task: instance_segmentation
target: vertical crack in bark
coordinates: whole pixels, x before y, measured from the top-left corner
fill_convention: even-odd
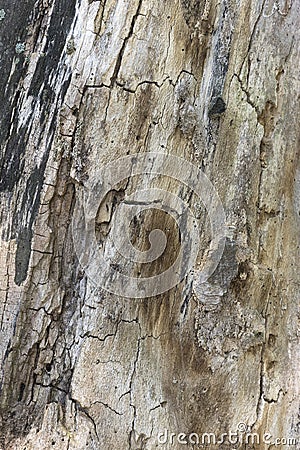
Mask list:
[[[92,423],[94,431],[98,441],[99,441],[99,437],[96,423],[93,417],[89,413],[87,409],[88,408],[83,407],[78,400],[74,399],[70,396],[69,398],[74,405],[76,410],[80,411],[83,415],[87,417],[90,422]]]
[[[261,348],[260,367],[259,390],[259,395],[256,412],[256,420],[252,427],[258,423],[263,417],[264,402],[266,401],[264,397],[265,389],[265,371],[266,353],[267,347],[268,325],[268,318],[270,302],[270,298],[273,282],[274,284],[273,273],[272,275],[272,282],[269,289],[267,296],[267,300],[263,316],[265,321],[265,332],[264,341]]]
[[[99,24],[100,24],[98,31],[97,29],[96,32],[97,37],[100,37],[102,29],[104,15],[107,2],[107,0],[102,0],[104,1],[100,1],[100,7],[102,8],[101,13],[99,20]]]
[[[129,435],[129,450],[133,449],[132,448],[132,444],[136,441],[135,431],[136,411],[136,405],[133,401],[133,384],[134,378],[136,375],[136,370],[139,357],[140,353],[141,339],[141,327],[139,323],[140,322],[137,322],[139,327],[139,334],[137,350],[136,357],[134,363],[133,369],[129,386],[130,398],[130,405],[133,409],[134,416],[133,417],[131,431]],[[134,402],[136,401],[134,398]]]
[[[250,37],[248,46],[243,62],[242,62],[238,76],[241,77],[241,73],[243,69],[247,57],[249,62],[249,57],[255,34],[258,27],[258,25],[263,14],[264,8],[265,8],[265,4],[267,0],[263,0],[262,6],[254,25]],[[248,82],[250,70],[250,64],[247,71],[247,84],[248,86]]]
[[[139,3],[136,12],[133,17],[128,35],[126,36],[124,40],[120,51],[117,58],[113,74],[111,78],[111,81],[110,86],[113,87],[118,77],[120,70],[124,53],[128,42],[132,36],[134,31],[135,24],[140,13],[140,12],[142,5],[143,0],[139,0]]]

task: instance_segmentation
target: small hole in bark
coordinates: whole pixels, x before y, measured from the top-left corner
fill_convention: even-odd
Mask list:
[[[211,101],[211,102],[208,113],[209,116],[219,116],[219,115],[224,113],[226,109],[226,104],[223,99],[222,97],[218,96],[219,97],[214,97]]]
[[[275,346],[276,342],[276,336],[272,334],[270,334],[268,340],[268,344],[271,346]]]
[[[53,440],[51,444],[54,446],[56,444],[55,440],[54,442]]]
[[[47,372],[50,372],[52,367],[50,363],[47,363],[45,367]]]

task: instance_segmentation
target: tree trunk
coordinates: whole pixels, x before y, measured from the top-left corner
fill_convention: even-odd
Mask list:
[[[0,10],[1,56],[1,273],[1,444],[3,449],[111,449],[200,448],[205,441],[209,448],[236,449],[300,448],[299,438],[299,251],[300,199],[299,142],[299,40],[300,18],[298,1],[165,0],[55,0],[2,0]],[[231,437],[221,433],[239,432]],[[198,225],[199,237],[192,230]]]

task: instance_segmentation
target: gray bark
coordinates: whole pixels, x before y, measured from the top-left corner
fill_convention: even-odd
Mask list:
[[[299,118],[299,42],[300,17],[298,1],[241,1],[71,0],[25,0],[21,2],[2,0],[0,5],[1,107],[0,115],[1,161],[0,193],[1,197],[1,335],[0,346],[1,426],[0,443],[3,449],[128,449],[181,448],[177,434],[214,433],[218,439],[223,433],[235,432],[241,422],[260,437],[260,443],[236,444],[234,448],[272,449],[274,445],[262,441],[263,433],[296,441],[278,448],[300,448],[299,441],[299,233],[300,217]],[[196,195],[179,182],[167,176],[164,164],[158,177],[151,162],[141,176],[127,177],[108,191],[98,208],[95,225],[99,256],[113,260],[117,270],[138,278],[153,277],[172,265],[183,242],[174,219],[159,207],[141,213],[130,225],[133,245],[141,251],[149,250],[149,231],[160,228],[168,236],[165,254],[148,264],[117,257],[111,239],[113,233],[123,239],[126,225],[120,209],[132,193],[156,187],[182,198],[195,213],[200,229],[200,249],[194,271],[184,273],[190,253],[181,258],[182,281],[154,297],[128,298],[107,291],[98,283],[97,260],[89,259],[84,268],[77,248],[88,244],[84,232],[74,245],[72,223],[81,218],[87,221],[89,211],[77,207],[84,193],[90,193],[90,205],[97,206],[102,167],[126,155],[158,152],[185,158],[187,166],[174,166],[174,176],[178,179],[190,162],[208,177],[220,197],[226,216],[226,242],[220,263],[210,278],[201,284],[196,282],[203,266],[215,257],[208,250],[213,239],[208,214]],[[166,430],[177,435],[173,443],[159,444],[158,435]],[[228,444],[210,444],[209,448],[233,448]],[[192,229],[181,221],[182,229],[188,236]],[[142,297],[137,283],[135,297]]]

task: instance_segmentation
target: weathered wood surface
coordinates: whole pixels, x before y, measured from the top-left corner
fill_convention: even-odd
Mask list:
[[[181,448],[181,444],[159,446],[157,436],[166,429],[177,434],[234,431],[241,421],[259,433],[269,432],[276,437],[299,437],[299,251],[300,197],[299,146],[299,2],[243,1],[72,0],[0,1],[1,113],[1,266],[1,443],[3,449],[132,449]],[[183,157],[205,172],[220,195],[231,230],[219,268],[205,286],[202,297],[193,296],[191,278],[187,276],[179,286],[153,299],[123,299],[95,287],[78,262],[73,246],[71,225],[76,197],[104,164],[129,154],[152,151],[169,153]],[[170,230],[166,257],[151,266],[136,268],[149,277],[167,267],[181,244],[174,224],[163,212],[145,213],[132,230],[141,249],[147,248],[146,234],[154,227]],[[97,219],[98,235],[104,250],[118,207],[126,194],[155,184],[150,173],[114,188],[102,204]],[[179,194],[183,187],[162,176],[155,186]],[[208,244],[209,235],[204,226],[201,242]],[[199,210],[200,223],[205,221],[205,213]],[[269,448],[262,443],[252,448]]]

